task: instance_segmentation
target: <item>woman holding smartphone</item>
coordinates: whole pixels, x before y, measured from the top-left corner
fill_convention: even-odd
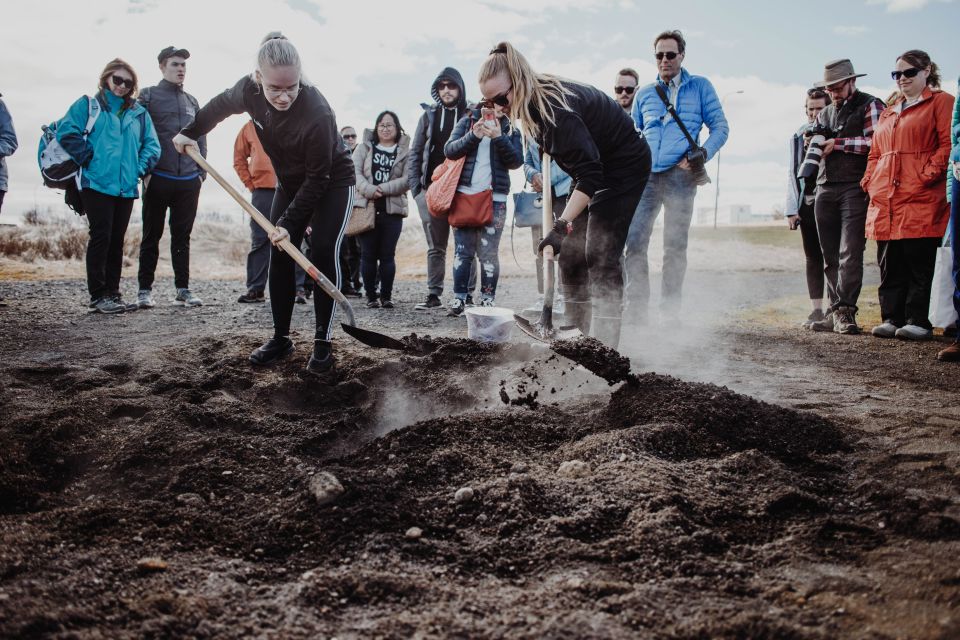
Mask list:
[[[269,284],[274,326],[274,336],[250,355],[250,362],[256,365],[264,365],[293,353],[294,345],[289,336],[295,293],[294,261],[276,246],[285,239],[299,247],[308,224],[312,229],[312,261],[339,288],[341,284],[338,255],[344,230],[353,201],[355,178],[351,156],[340,135],[333,112],[323,95],[302,77],[300,56],[294,46],[280,33],[270,33],[263,41],[258,53],[256,70],[213,99],[197,112],[194,122],[174,138],[174,144],[181,153],[186,146],[195,146],[197,138],[208,133],[221,121],[233,114],[246,113],[253,119],[255,130],[276,171],[278,184],[270,216],[277,229],[270,238],[274,246],[271,251]],[[328,295],[314,295],[316,321],[313,351],[307,365],[308,372],[319,376],[334,366],[331,336],[335,303]]]
[[[445,157],[455,160],[466,156],[453,206],[454,210],[466,200],[482,200],[482,206],[491,208],[490,222],[482,226],[456,227],[452,216],[450,224],[454,227],[454,294],[448,316],[460,316],[465,309],[471,266],[475,256],[479,259],[481,287],[480,306],[494,306],[499,274],[499,244],[506,217],[506,204],[510,187],[509,170],[519,168],[523,161],[522,140],[518,129],[512,125],[500,106],[489,103],[472,110],[459,120],[444,148]]]
[[[565,295],[565,314],[586,334],[592,327],[592,335],[614,349],[619,344],[623,279],[620,261],[629,227],[652,167],[649,146],[636,131],[630,118],[613,99],[592,86],[534,71],[524,57],[508,42],[501,42],[492,51],[481,67],[479,82],[482,96],[512,118],[522,121],[525,131],[576,181],[563,212],[539,246],[540,251],[550,245],[559,259]]]

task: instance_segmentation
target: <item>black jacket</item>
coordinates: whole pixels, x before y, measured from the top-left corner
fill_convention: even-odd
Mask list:
[[[197,99],[184,91],[182,85],[177,85],[162,79],[157,86],[144,88],[138,97],[138,101],[146,108],[153,122],[161,147],[161,155],[159,161],[153,170],[174,176],[186,176],[199,174],[205,178],[205,173],[189,156],[177,153],[171,139],[186,126],[192,122],[199,108]],[[197,139],[202,157],[207,157],[207,143],[205,135]]]
[[[436,149],[442,153],[446,140],[433,141],[434,123],[438,113],[441,118],[452,117],[454,124],[468,111],[464,83],[461,75],[455,68],[447,67],[440,72],[431,86],[431,95],[435,101],[432,105],[420,104],[424,112],[419,120],[411,145],[407,168],[407,179],[412,195],[416,196],[430,184],[432,171],[435,167],[430,166],[430,153]],[[450,79],[459,86],[460,96],[455,108],[445,110],[440,100],[437,85],[443,79]]]
[[[537,112],[530,113],[541,129],[537,142],[576,182],[573,188],[586,194],[595,202],[638,188],[648,178],[651,168],[651,153],[645,140],[635,129],[632,120],[612,98],[592,86],[563,80],[562,85],[573,93],[566,96],[570,110],[557,106],[554,111],[555,125],[545,125]]]
[[[508,194],[510,190],[510,181],[509,170],[520,168],[523,163],[523,143],[519,130],[511,125],[509,118],[503,116],[499,119],[502,135],[492,140],[489,147],[492,178],[492,189],[494,193]],[[447,158],[455,160],[466,156],[458,186],[465,186],[471,183],[478,152],[482,139],[473,134],[472,127],[481,117],[481,110],[477,108],[461,119],[456,125],[444,149]]]
[[[182,130],[183,134],[193,139],[206,134],[228,116],[245,112],[252,118],[257,135],[272,163],[278,180],[278,186],[291,202],[276,224],[290,230],[303,227],[312,215],[327,189],[355,185],[355,174],[351,155],[339,133],[334,113],[323,95],[312,85],[302,84],[300,92],[288,111],[279,111],[270,105],[253,79],[246,75],[236,85],[217,96],[199,110],[193,123]]]

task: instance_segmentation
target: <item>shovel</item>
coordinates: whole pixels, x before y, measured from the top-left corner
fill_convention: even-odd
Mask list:
[[[525,333],[535,339],[547,343],[557,340],[577,339],[583,336],[582,332],[575,326],[565,326],[557,328],[553,327],[553,308],[555,288],[555,258],[552,247],[548,246],[543,249],[544,289],[544,300],[540,319],[532,323],[518,314],[514,314],[514,318],[518,327]],[[542,213],[542,229],[544,234],[554,225],[552,205],[551,170],[551,157],[544,152],[542,158],[542,180],[543,184]]]
[[[346,333],[362,343],[375,348],[386,348],[400,350],[406,349],[404,343],[392,337],[357,327],[352,306],[342,293],[302,254],[300,250],[287,239],[279,243],[279,248],[290,256],[322,289],[329,296],[342,307],[347,316],[341,327]],[[217,171],[210,166],[195,147],[187,146],[184,151],[205,171],[218,182],[231,197],[270,235],[276,230],[275,226],[262,214],[237,192]]]

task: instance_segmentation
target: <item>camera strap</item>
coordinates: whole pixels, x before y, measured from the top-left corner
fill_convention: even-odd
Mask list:
[[[692,149],[697,149],[699,146],[690,134],[685,125],[680,118],[674,107],[670,102],[665,91],[658,81],[654,86],[658,95],[666,107],[669,113],[673,118],[686,138]]]

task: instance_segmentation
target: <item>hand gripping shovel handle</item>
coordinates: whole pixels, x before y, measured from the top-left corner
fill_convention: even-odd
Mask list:
[[[345,325],[355,326],[354,312],[351,305],[342,293],[303,255],[301,251],[288,240],[283,240],[278,247],[285,252],[322,288],[324,292],[342,306],[347,316]],[[277,229],[265,216],[254,207],[204,159],[195,146],[185,146],[185,153],[192,159],[228,193],[254,220],[257,224],[267,232],[268,237]]]

